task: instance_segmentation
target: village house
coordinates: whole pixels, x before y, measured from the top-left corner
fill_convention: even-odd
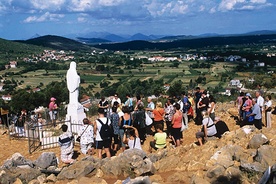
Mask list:
[[[230,86],[236,86],[240,85],[240,80],[236,80],[234,79],[230,81]]]
[[[156,56],[148,58],[148,61],[154,62],[165,61],[166,61],[166,58],[161,56]]]
[[[5,101],[11,101],[12,97],[11,95],[2,95],[2,99]]]
[[[15,61],[10,61],[10,68],[16,68],[17,64],[17,62]]]
[[[81,105],[83,105],[83,106],[85,110],[85,111],[89,111],[89,108],[92,106],[91,99],[89,96],[85,95],[83,95],[81,100],[80,98],[80,100]]]
[[[230,81],[228,86],[233,87],[242,88],[242,82],[241,84],[240,80],[236,79],[234,79]]]
[[[170,87],[170,84],[164,84],[164,86],[163,86],[166,92],[167,91],[168,91]]]

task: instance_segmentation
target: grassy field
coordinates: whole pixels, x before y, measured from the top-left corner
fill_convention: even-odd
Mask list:
[[[85,82],[81,84],[84,88],[92,84],[94,85],[93,92],[99,92],[103,89],[100,86],[100,82],[107,81],[110,85],[114,83],[118,82],[123,79],[128,81],[133,80],[147,80],[151,78],[155,80],[163,79],[165,83],[171,84],[176,81],[181,80],[185,85],[189,85],[191,79],[194,82],[199,76],[206,77],[206,85],[199,85],[205,87],[214,87],[218,85],[221,81],[221,74],[230,72],[237,66],[233,63],[221,62],[216,63],[209,69],[206,68],[202,69],[192,69],[188,66],[194,62],[188,61],[186,62],[180,63],[178,67],[170,67],[173,62],[167,62],[147,64],[143,64],[143,67],[139,68],[131,69],[127,69],[123,66],[119,68],[125,72],[123,74],[119,74],[118,71],[115,73],[109,73],[105,72],[101,73],[95,70],[96,64],[92,64],[84,62],[77,64],[77,70],[81,78]],[[19,75],[7,76],[6,79],[12,79],[19,82],[24,81],[20,87],[20,88],[24,88],[28,86],[37,87],[41,82],[45,86],[49,83],[53,81],[61,81],[66,79],[66,74],[67,70],[38,70],[36,71],[32,71]],[[241,80],[246,79],[253,76],[249,73],[245,73],[239,72],[230,77]],[[0,76],[8,72],[12,72],[16,73],[23,69],[20,68],[14,68],[16,69],[11,69],[0,71]],[[223,86],[227,87],[229,80],[226,80]],[[269,77],[263,79],[265,80],[269,80]],[[110,75],[110,78],[106,76]],[[70,62],[68,62],[68,67]],[[107,66],[108,64],[104,64]]]

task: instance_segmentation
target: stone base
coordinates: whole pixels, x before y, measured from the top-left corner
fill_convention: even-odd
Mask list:
[[[70,131],[74,133],[77,133],[79,129],[80,125],[83,125],[83,119],[86,118],[86,114],[84,113],[84,109],[82,105],[80,104],[69,104],[67,110],[66,120],[70,120],[71,117],[71,125],[68,123],[67,122],[68,127],[68,131]]]

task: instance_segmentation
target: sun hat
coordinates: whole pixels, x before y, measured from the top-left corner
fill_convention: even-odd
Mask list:
[[[247,96],[251,97],[250,93],[246,93],[246,97]]]
[[[52,98],[51,96],[50,101],[55,101],[57,99],[53,97]]]

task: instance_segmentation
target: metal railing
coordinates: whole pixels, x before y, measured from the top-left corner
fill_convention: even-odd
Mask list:
[[[57,120],[55,124],[49,121],[45,123],[42,123],[38,121],[31,121],[27,123],[26,130],[26,136],[28,139],[29,149],[29,153],[31,154],[32,153],[39,148],[45,149],[59,146],[58,143],[58,139],[62,132],[60,128],[62,124],[66,124],[71,127],[72,127],[71,119],[67,120],[59,121]]]

